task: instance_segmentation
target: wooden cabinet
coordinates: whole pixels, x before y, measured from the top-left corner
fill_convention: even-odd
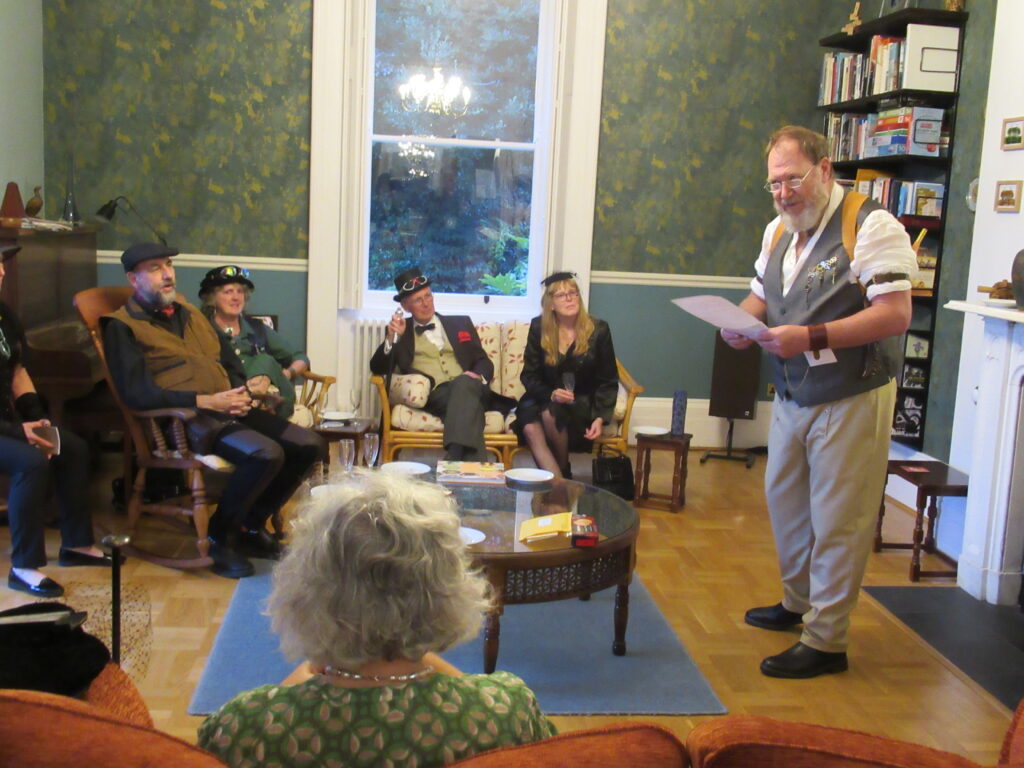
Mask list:
[[[919,273],[912,295],[914,313],[906,338],[892,432],[893,438],[920,450],[926,425],[928,392],[932,376],[931,364],[949,186],[963,39],[968,13],[910,8],[863,23],[851,34],[840,33],[823,38],[818,44],[831,50],[824,57],[818,107],[824,114],[824,132],[829,138],[836,179],[867,193],[889,208],[906,227],[913,241],[926,229],[918,255]],[[935,80],[935,72],[945,73],[945,83],[935,90],[903,87],[907,83]],[[922,35],[944,42],[921,45]]]

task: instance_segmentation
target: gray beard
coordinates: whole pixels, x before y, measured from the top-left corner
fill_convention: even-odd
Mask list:
[[[173,294],[166,296],[158,289],[151,294],[142,292],[142,296],[147,302],[156,307],[167,307],[173,305],[176,296]]]
[[[808,201],[808,205],[802,213],[794,215],[776,209],[787,231],[797,234],[815,228],[820,221],[828,205],[829,196],[823,190]]]

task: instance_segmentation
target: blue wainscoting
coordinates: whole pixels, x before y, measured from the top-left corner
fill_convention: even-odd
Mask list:
[[[596,316],[607,321],[611,328],[617,356],[638,382],[645,387],[644,397],[672,397],[674,390],[685,389],[691,398],[706,399],[710,397],[710,386],[716,329],[671,304],[672,299],[696,295],[709,294],[722,296],[734,302],[740,302],[749,291],[744,289],[625,284],[603,282],[591,284],[589,310]],[[767,385],[770,379],[766,355],[762,357],[760,400],[768,400]]]

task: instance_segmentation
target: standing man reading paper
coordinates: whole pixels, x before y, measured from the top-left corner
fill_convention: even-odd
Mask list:
[[[764,659],[760,671],[771,677],[806,678],[847,670],[847,633],[872,541],[872,526],[883,490],[895,396],[895,378],[899,357],[897,338],[907,330],[911,318],[910,277],[916,270],[915,256],[904,228],[882,207],[835,184],[825,137],[805,128],[790,125],[773,133],[767,146],[767,189],[779,215],[766,227],[750,293],[739,305],[769,326],[753,339],[723,329],[722,337],[737,350],[756,342],[770,354],[776,390],[765,483],[783,586],[781,603],[750,609],[744,617],[748,625],[780,631],[803,623],[800,641],[784,652]],[[844,217],[848,236],[844,247]]]

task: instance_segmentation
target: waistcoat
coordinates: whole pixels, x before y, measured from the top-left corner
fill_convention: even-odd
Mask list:
[[[181,311],[187,315],[183,339],[154,322],[133,298],[110,316],[128,325],[143,351],[146,363],[155,382],[161,388],[178,391],[194,391],[200,394],[211,394],[231,389],[230,380],[225,370],[218,361],[220,357],[220,343],[215,330],[209,322],[199,311],[187,304],[181,304]]]
[[[451,380],[463,373],[463,369],[456,360],[453,349],[446,335],[442,330],[445,345],[440,349],[423,334],[415,334],[415,342],[413,364],[413,368],[433,379],[434,387]]]
[[[783,295],[783,259],[794,235],[789,232],[780,239],[770,254],[763,281],[766,305],[766,323],[771,327],[784,324],[805,325],[824,323],[853,315],[868,305],[865,295],[850,267],[850,259],[843,245],[840,206],[826,224],[811,254],[799,270],[788,293]],[[850,397],[884,385],[896,375],[899,362],[899,346],[896,336],[866,345],[834,350],[838,362],[811,367],[802,353],[784,360],[775,354],[770,356],[773,380],[780,397],[793,400],[800,406],[818,405]],[[869,199],[862,207],[858,216],[858,230],[867,214],[882,207]]]

